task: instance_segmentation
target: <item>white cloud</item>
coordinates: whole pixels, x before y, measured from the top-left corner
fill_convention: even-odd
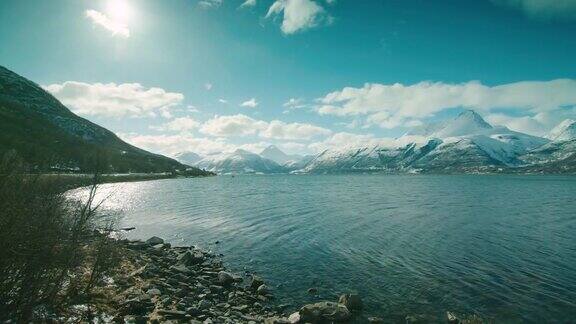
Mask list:
[[[518,116],[520,117],[506,115],[501,113],[495,113],[487,115],[485,118],[490,124],[505,126],[513,130],[526,133],[537,136],[544,136],[553,128],[566,119],[573,118],[576,116],[576,106],[571,109],[564,109],[547,112],[541,112],[531,116]]]
[[[253,135],[266,128],[267,123],[262,121],[256,120],[245,115],[237,114],[238,115],[217,116],[205,122],[200,128],[200,132],[209,135],[221,137]]]
[[[324,23],[329,23],[332,19],[326,12],[323,7],[316,2],[311,0],[277,0],[272,4],[267,13],[266,18],[283,14],[282,20],[281,29],[284,34],[293,34],[297,32],[312,28]]]
[[[225,104],[229,103],[228,102],[227,100],[221,98],[217,100],[219,101],[218,102]]]
[[[217,8],[221,6],[223,2],[223,0],[201,0],[197,3],[203,8],[208,9],[213,8]]]
[[[93,116],[97,115],[111,117],[138,117],[162,115],[165,117],[170,117],[170,109],[184,100],[184,94],[169,92],[161,88],[146,88],[138,83],[129,83],[121,84],[109,83],[105,84],[99,83],[90,84],[76,81],[67,81],[61,84],[54,84],[43,87],[51,93],[63,103],[76,113],[83,115]]]
[[[325,128],[309,124],[299,123],[287,123],[277,120],[272,120],[265,129],[260,132],[260,136],[271,139],[294,140],[307,140],[317,137],[330,135],[332,132]]]
[[[306,107],[306,106],[301,98],[290,98],[287,102],[283,104],[283,107],[287,108],[289,110],[299,109],[302,108]]]
[[[494,86],[487,86],[475,81],[458,84],[451,84],[439,82],[421,82],[413,85],[393,84],[365,84],[363,88],[346,87],[341,90],[330,93],[319,99],[320,104],[316,109],[319,114],[325,115],[348,116],[368,116],[367,122],[379,125],[386,128],[393,128],[398,126],[417,123],[421,119],[432,116],[440,111],[451,108],[464,108],[481,110],[489,112],[503,108],[517,110],[534,114],[553,111],[569,106],[576,106],[576,80],[568,79],[559,79],[550,81],[526,81]]]
[[[136,146],[156,153],[165,154],[171,156],[179,152],[190,151],[203,155],[212,154],[227,151],[232,151],[237,147],[220,139],[197,138],[189,134],[167,135],[145,135],[129,133],[119,133],[118,136],[125,141]]]
[[[213,88],[213,84],[211,83],[206,83],[205,82],[204,87],[207,91],[209,91]]]
[[[91,20],[93,24],[100,26],[111,32],[113,36],[130,37],[130,31],[127,25],[113,20],[104,14],[98,11],[90,9],[85,11],[85,14],[88,19]]]
[[[195,113],[200,112],[200,111],[196,106],[192,105],[189,105],[187,106],[188,112]]]
[[[190,131],[199,127],[200,123],[194,119],[190,117],[180,117],[174,119],[159,126],[151,126],[151,128],[157,130],[161,131],[184,132]]]
[[[241,8],[245,8],[252,7],[256,6],[256,0],[247,0],[241,4],[240,7]]]
[[[492,0],[496,4],[511,7],[522,11],[529,17],[540,19],[551,19],[555,18],[564,19],[576,19],[576,0]]]
[[[309,124],[301,123],[287,123],[278,120],[274,120],[270,122],[254,119],[242,114],[237,115],[217,116],[205,122],[200,128],[201,133],[213,136],[222,137],[257,136],[268,139],[291,140],[309,140],[313,138],[330,135],[331,131],[321,127]]]
[[[244,107],[253,108],[257,107],[259,103],[257,101],[255,98],[251,98],[251,99],[240,104],[242,105],[239,106]]]

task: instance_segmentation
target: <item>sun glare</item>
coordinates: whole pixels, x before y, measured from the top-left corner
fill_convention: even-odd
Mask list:
[[[122,23],[126,23],[130,18],[132,13],[132,9],[129,5],[126,0],[109,0],[107,6],[107,11],[110,16],[116,21]]]

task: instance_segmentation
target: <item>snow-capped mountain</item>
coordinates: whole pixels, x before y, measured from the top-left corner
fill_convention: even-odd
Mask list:
[[[327,150],[315,156],[306,156],[288,155],[275,146],[269,146],[259,154],[251,153],[243,150],[201,157],[192,152],[182,153],[176,156],[179,161],[221,174],[262,173],[335,173],[368,172],[411,173],[417,172],[440,173],[464,173],[509,171],[524,172],[570,172],[576,169],[576,138],[573,133],[575,125],[574,121],[565,121],[553,130],[547,138],[538,137],[514,131],[502,126],[489,125],[477,112],[467,110],[450,120],[440,123],[419,127],[393,142],[386,141],[379,144],[369,144],[362,146],[343,147]]]
[[[548,134],[547,138],[553,141],[564,141],[576,139],[576,121],[571,119],[566,119],[558,125]]]
[[[478,114],[472,110],[466,110],[458,115],[455,119],[433,124],[428,124],[415,128],[406,134],[411,135],[416,135],[435,138],[441,138],[479,134],[486,134],[494,131],[494,127],[488,123]]]
[[[243,150],[239,149],[231,153],[223,153],[206,156],[195,164],[196,167],[220,174],[262,174],[281,173],[286,172],[286,169],[274,161],[261,157],[260,155]]]
[[[419,127],[397,140],[395,144],[377,145],[325,151],[316,157],[303,168],[302,172],[310,173],[361,172],[375,171],[390,172],[486,172],[508,168],[521,166],[527,163],[521,157],[528,152],[547,144],[550,140],[514,131],[502,126],[493,126],[486,122],[480,115],[473,111],[467,110],[451,120],[441,123]],[[406,145],[407,136],[421,138]]]
[[[303,156],[297,155],[289,155],[280,150],[276,145],[270,145],[263,150],[259,155],[264,158],[271,160],[281,165],[287,164],[287,163],[291,162],[293,163],[301,160]]]

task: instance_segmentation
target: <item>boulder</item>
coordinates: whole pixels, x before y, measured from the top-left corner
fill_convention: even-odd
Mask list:
[[[160,309],[156,312],[160,315],[170,318],[180,318],[178,319],[184,318],[187,316],[186,312],[182,311],[172,310]]]
[[[154,245],[163,244],[164,242],[164,240],[163,239],[156,236],[154,236],[150,238],[146,241],[147,244],[152,246]]]
[[[153,296],[157,296],[161,295],[161,291],[160,290],[156,288],[153,288],[146,291],[146,294],[153,297]]]
[[[218,281],[221,285],[226,286],[230,286],[235,280],[234,276],[230,273],[223,271],[222,271],[218,273]]]
[[[300,314],[299,312],[295,312],[288,317],[288,321],[292,324],[294,324],[299,323],[301,319]]]
[[[341,295],[338,301],[338,303],[342,304],[351,311],[356,311],[361,310],[363,306],[362,301],[359,295],[354,293],[349,293],[351,294],[345,294]]]
[[[351,315],[350,311],[343,305],[338,303],[330,302],[325,301],[306,305],[301,308],[299,312],[301,321],[306,323],[307,322],[313,323],[330,322],[344,322],[350,319]]]
[[[381,318],[377,317],[368,317],[367,319],[368,323],[381,324],[385,323],[383,322],[385,321]]]
[[[194,251],[187,251],[183,253],[178,256],[178,263],[186,266],[193,265],[201,263],[205,260],[204,254],[200,251],[196,250]]]
[[[447,311],[446,316],[447,314],[447,319],[449,323],[460,323],[460,321],[457,315],[449,311]]]
[[[264,282],[261,278],[255,275],[253,275],[251,280],[250,285],[251,290],[256,291]]]
[[[267,295],[269,291],[268,287],[264,284],[260,285],[257,289],[257,293],[260,295]]]

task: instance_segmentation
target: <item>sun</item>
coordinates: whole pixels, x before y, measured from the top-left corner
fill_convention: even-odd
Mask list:
[[[127,23],[130,18],[132,14],[132,9],[126,0],[109,0],[107,4],[107,11],[110,16],[116,21],[122,23]]]

